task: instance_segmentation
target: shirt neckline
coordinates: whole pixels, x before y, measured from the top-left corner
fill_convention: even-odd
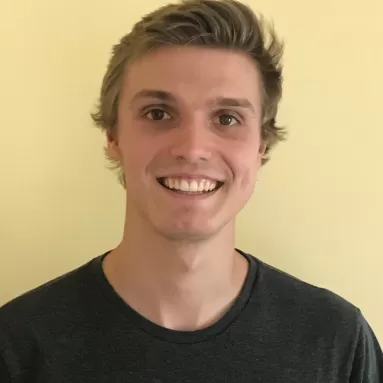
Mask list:
[[[191,331],[186,331],[172,330],[158,325],[146,318],[136,311],[124,301],[114,289],[106,277],[103,270],[102,263],[105,258],[111,251],[109,251],[91,261],[91,270],[99,286],[102,293],[118,315],[122,316],[131,323],[152,336],[173,343],[197,343],[207,341],[216,337],[227,329],[240,315],[246,306],[251,296],[257,276],[258,265],[256,259],[250,255],[238,249],[236,249],[241,255],[245,257],[249,264],[248,272],[240,293],[228,311],[217,321],[211,325],[203,329]]]

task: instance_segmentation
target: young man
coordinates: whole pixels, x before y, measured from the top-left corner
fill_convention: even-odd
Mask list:
[[[358,309],[333,293],[304,283],[235,248],[234,228],[236,215],[244,207],[254,188],[257,171],[269,158],[270,149],[283,138],[284,131],[275,125],[275,119],[281,94],[281,44],[269,29],[270,45],[265,43],[266,28],[245,5],[229,0],[192,0],[166,6],[145,17],[115,48],[102,86],[99,109],[93,118],[106,133],[108,157],[118,166],[126,193],[126,218],[123,238],[117,247],[80,268],[14,300],[0,309],[0,383],[125,382],[135,383],[216,382],[378,383],[383,381],[381,351],[372,331]]]

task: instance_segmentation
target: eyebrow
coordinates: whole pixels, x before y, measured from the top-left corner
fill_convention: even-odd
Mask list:
[[[166,91],[159,90],[143,89],[135,94],[131,100],[131,104],[132,104],[141,99],[149,98],[153,98],[169,102],[175,102],[175,97],[170,93]]]
[[[176,103],[176,98],[169,92],[161,90],[149,89],[143,89],[135,94],[131,100],[131,104],[132,104],[141,99],[150,98],[154,98],[165,102],[169,102]],[[257,113],[256,112],[253,105],[248,99],[244,98],[234,98],[222,97],[218,97],[208,103],[218,107],[238,107],[248,109],[253,113]]]
[[[255,110],[252,104],[248,99],[242,98],[235,98],[217,97],[213,102],[214,105],[221,107],[238,107],[248,109],[255,114]]]

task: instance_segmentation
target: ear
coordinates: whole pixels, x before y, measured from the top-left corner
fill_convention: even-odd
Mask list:
[[[118,143],[117,139],[110,133],[106,133],[107,142],[105,152],[108,158],[115,162],[121,162],[121,152]]]
[[[267,144],[266,140],[262,139],[259,146],[258,152],[259,156],[258,154],[260,165],[265,154],[267,148]]]
[[[259,150],[260,155],[263,157],[266,151],[267,145],[266,141],[263,138],[260,143]]]

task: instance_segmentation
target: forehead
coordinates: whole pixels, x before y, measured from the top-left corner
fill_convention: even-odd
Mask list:
[[[247,98],[256,106],[261,103],[261,83],[259,74],[256,64],[251,58],[244,54],[228,50],[199,47],[168,47],[158,49],[137,59],[127,67],[123,82],[122,97],[127,101],[131,100],[135,94],[144,89],[157,89],[171,93],[177,99],[187,102],[202,102],[208,99],[220,97]]]

